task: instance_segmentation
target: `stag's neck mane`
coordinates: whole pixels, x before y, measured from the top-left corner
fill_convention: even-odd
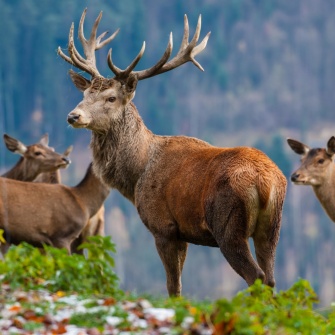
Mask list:
[[[331,172],[329,176],[322,185],[313,187],[314,192],[319,201],[326,212],[331,219],[331,220],[335,222],[335,200],[334,202],[335,196],[335,165],[334,163]]]
[[[92,131],[91,147],[93,154],[93,165],[95,173],[109,186],[117,189],[127,198],[134,203],[135,199],[134,194],[135,187],[138,180],[144,171],[148,163],[150,152],[157,137],[151,131],[147,129],[134,104],[131,102],[126,107],[122,116],[118,122],[113,123],[104,133]]]
[[[32,181],[37,177],[38,173],[38,171],[33,171],[32,167],[28,167],[23,157],[21,157],[14,167],[1,176],[10,179],[12,179],[22,181]]]

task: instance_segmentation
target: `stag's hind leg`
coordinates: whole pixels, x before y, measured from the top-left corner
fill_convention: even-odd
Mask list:
[[[256,279],[261,279],[264,283],[265,276],[264,272],[258,265],[255,261],[250,251],[248,240],[242,237],[232,235],[228,234],[223,236],[220,245],[220,249],[226,259],[235,271],[243,278],[244,278],[248,285],[252,285]]]
[[[271,216],[260,216],[257,224],[257,228],[253,236],[254,243],[257,260],[259,265],[265,273],[265,284],[266,284],[274,288],[275,284],[274,270],[275,264],[275,258],[277,243],[278,245],[281,218],[277,214],[275,218],[271,218]]]
[[[180,296],[182,287],[181,280],[181,275],[184,263],[186,258],[188,245],[186,242],[175,240],[171,240],[167,238],[163,237],[156,237],[155,240],[156,247],[165,269],[166,275],[167,285],[167,289],[170,296]]]
[[[215,198],[212,203],[208,203],[206,217],[207,223],[223,254],[228,262],[237,273],[246,281],[248,285],[252,285],[256,279],[261,279],[264,283],[265,275],[262,269],[258,266],[251,253],[248,241],[249,236],[248,229],[250,217],[244,204],[233,192],[229,192],[226,194],[221,194]],[[224,206],[222,205],[224,200]]]

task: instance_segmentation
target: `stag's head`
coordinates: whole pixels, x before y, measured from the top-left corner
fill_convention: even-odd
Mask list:
[[[85,57],[81,56],[74,45],[74,24],[72,23],[69,35],[68,52],[69,56],[65,55],[59,47],[58,54],[65,60],[74,66],[90,75],[91,79],[87,79],[71,70],[70,75],[73,82],[78,89],[83,92],[84,98],[72,112],[68,116],[68,121],[74,128],[87,128],[96,131],[103,131],[107,125],[121,118],[126,107],[133,98],[135,94],[136,87],[138,81],[169,71],[189,61],[196,65],[199,69],[204,70],[194,57],[202,51],[206,46],[210,33],[197,45],[200,34],[201,26],[201,16],[199,16],[198,22],[195,33],[191,41],[189,43],[189,29],[187,16],[184,17],[184,36],[179,50],[176,56],[169,60],[172,52],[172,34],[171,32],[167,47],[161,59],[151,68],[140,71],[134,71],[134,69],[142,57],[145,50],[145,41],[137,56],[124,71],[115,66],[112,60],[112,49],[109,50],[107,59],[108,65],[115,77],[111,78],[105,78],[99,72],[96,65],[95,51],[101,48],[113,40],[119,31],[117,29],[109,38],[103,40],[108,32],[103,33],[97,37],[97,29],[103,13],[100,13],[95,22],[88,40],[84,36],[83,27],[86,14],[85,8],[80,20],[78,33],[79,39],[83,47]]]
[[[311,148],[305,144],[296,140],[292,139],[286,139],[289,145],[293,151],[301,156],[301,163],[298,169],[292,173],[291,180],[294,184],[299,185],[304,185],[319,186],[323,184],[326,180],[330,178],[334,168],[334,164],[333,161],[335,153],[335,138],[333,135],[328,141],[326,148]]]

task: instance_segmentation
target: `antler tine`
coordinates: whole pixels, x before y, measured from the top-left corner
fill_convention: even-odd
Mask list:
[[[178,52],[168,63],[167,61],[171,55],[172,49],[172,33],[170,34],[170,38],[168,46],[163,56],[158,63],[149,69],[134,72],[134,74],[137,74],[139,80],[145,79],[171,70],[178,67],[186,62],[190,61],[201,70],[204,71],[201,65],[196,61],[194,57],[198,54],[205,49],[208,40],[210,35],[210,31],[203,39],[200,44],[196,45],[199,39],[201,28],[201,15],[199,16],[195,32],[191,42],[189,42],[189,26],[187,17],[185,14],[184,19],[184,32],[182,42]]]
[[[138,71],[134,72],[138,75],[138,80],[139,80],[151,77],[155,75],[162,67],[167,61],[170,57],[172,52],[173,46],[173,40],[172,33],[171,31],[168,44],[166,49],[163,55],[159,61],[152,67],[148,69],[142,71]]]
[[[108,57],[107,61],[110,68],[114,74],[115,74],[116,78],[121,79],[127,78],[136,66],[142,57],[144,53],[145,49],[145,42],[143,42],[142,48],[138,54],[128,67],[124,70],[122,70],[117,67],[113,64],[112,57],[112,49],[109,50]]]
[[[199,15],[195,33],[190,43],[188,42],[189,38],[189,28],[187,16],[186,14],[184,17],[184,34],[182,42],[179,50],[176,56],[163,66],[162,72],[166,72],[171,70],[189,61],[190,61],[201,70],[204,71],[201,65],[196,61],[194,57],[198,54],[205,49],[208,40],[210,35],[210,32],[206,35],[199,45],[196,46],[200,35],[201,27],[201,15]]]
[[[109,68],[110,68],[115,75],[116,77],[120,77],[121,75],[122,70],[114,65],[112,61],[112,48],[111,48],[108,53],[107,60]]]
[[[100,49],[112,40],[113,40],[119,31],[119,29],[114,32],[110,37],[103,41],[102,40],[108,32],[107,31],[103,33],[97,38],[96,38],[98,26],[102,17],[102,11],[98,16],[95,21],[89,38],[87,41],[84,35],[84,28],[83,28],[87,10],[86,7],[83,12],[79,23],[78,34],[79,39],[83,47],[84,52],[86,59],[80,55],[76,48],[74,44],[73,31],[74,33],[74,24],[72,23],[70,30],[69,36],[69,40],[68,49],[69,56],[65,55],[59,47],[58,50],[58,54],[65,60],[71,64],[84,71],[88,73],[93,77],[97,77],[101,76],[96,66],[95,51]]]

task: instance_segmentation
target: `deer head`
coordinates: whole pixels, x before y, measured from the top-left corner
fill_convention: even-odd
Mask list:
[[[49,138],[48,134],[43,135],[37,143],[27,146],[20,141],[6,134],[5,133],[3,137],[6,146],[9,150],[22,156],[25,163],[25,170],[38,171],[38,173],[55,171],[60,168],[65,168],[71,163],[67,156],[71,153],[72,147],[70,147],[65,151],[63,155],[55,152],[53,148],[48,146],[49,142]]]
[[[301,185],[321,186],[330,176],[330,173],[334,170],[334,165],[333,161],[335,153],[335,138],[333,135],[328,141],[326,148],[312,148],[296,140],[290,139],[286,139],[289,145],[293,151],[301,156],[301,164],[299,168],[291,174],[291,180],[294,184]]]
[[[189,43],[189,28],[187,16],[184,17],[184,33],[182,42],[179,50],[176,56],[169,61],[172,51],[172,34],[171,32],[167,47],[161,59],[151,68],[140,71],[134,71],[134,69],[142,57],[145,50],[145,41],[137,56],[124,71],[115,66],[112,60],[112,49],[109,50],[107,59],[108,65],[115,76],[110,79],[103,77],[99,72],[96,65],[95,51],[101,48],[114,39],[119,31],[118,29],[108,38],[103,40],[107,33],[106,31],[97,37],[97,29],[103,13],[99,14],[93,26],[90,37],[87,41],[83,32],[83,27],[86,14],[86,8],[81,17],[79,25],[79,39],[83,47],[85,58],[80,55],[74,44],[74,23],[70,27],[68,50],[69,56],[65,55],[62,50],[58,47],[58,54],[65,60],[79,69],[89,74],[92,78],[89,80],[71,70],[70,75],[73,82],[78,89],[84,93],[84,98],[73,111],[69,113],[67,120],[74,128],[87,128],[97,132],[104,131],[106,126],[122,120],[123,113],[129,103],[133,99],[138,81],[169,71],[189,61],[196,65],[199,69],[203,70],[200,64],[195,60],[195,56],[205,49],[210,33],[207,34],[200,44],[197,45],[200,33],[201,25],[201,16],[199,16],[198,22],[195,33],[191,41]]]

